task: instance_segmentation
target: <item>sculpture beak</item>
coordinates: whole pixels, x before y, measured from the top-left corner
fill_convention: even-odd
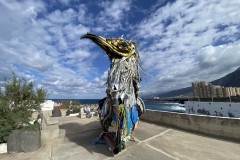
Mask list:
[[[135,47],[132,46],[132,43],[122,38],[105,38],[95,34],[91,33],[87,33],[87,34],[82,35],[80,39],[86,38],[90,39],[95,43],[102,49],[106,52],[110,59],[111,59],[114,57],[116,58],[125,57],[129,56],[135,52]]]
[[[96,34],[91,33],[87,32],[87,34],[82,35],[80,39],[87,38],[92,39],[100,37]]]

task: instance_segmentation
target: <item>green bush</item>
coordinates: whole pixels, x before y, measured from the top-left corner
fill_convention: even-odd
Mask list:
[[[35,124],[30,124],[26,126],[24,126],[20,129],[25,131],[34,130],[38,130],[40,128],[40,124],[38,123],[33,123]]]
[[[72,106],[79,106],[80,105],[80,101],[78,100],[72,100]]]
[[[5,77],[5,82],[4,82],[2,87],[5,89],[1,90],[0,91],[0,143],[6,142],[8,137],[8,136],[12,130],[16,129],[27,128],[31,128],[31,126],[27,127],[24,125],[27,125],[31,119],[33,111],[38,111],[41,109],[40,106],[41,103],[45,102],[46,96],[46,91],[41,88],[34,88],[34,82],[28,82],[26,79],[22,78],[16,78],[15,74],[13,73],[12,79],[7,80]],[[34,126],[33,129],[35,128]]]
[[[0,101],[0,127],[1,125],[0,130],[0,143],[2,143],[6,142],[9,134],[14,128],[16,122],[15,115],[16,114],[13,114],[7,106],[7,103],[4,101]]]
[[[60,101],[62,105],[60,106],[65,109],[69,109],[70,105],[70,100],[62,100]]]
[[[80,108],[82,107],[73,107],[72,112],[73,113],[79,113],[80,112]]]
[[[81,109],[80,105],[80,101],[78,100],[72,100],[71,105],[72,113],[79,113],[80,111],[80,107]]]

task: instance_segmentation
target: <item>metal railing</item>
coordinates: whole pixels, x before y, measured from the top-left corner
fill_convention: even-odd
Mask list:
[[[240,101],[240,97],[238,96],[234,97],[236,96],[232,97],[219,97],[205,98],[189,98],[189,101],[193,101],[206,102],[228,102],[239,103]]]

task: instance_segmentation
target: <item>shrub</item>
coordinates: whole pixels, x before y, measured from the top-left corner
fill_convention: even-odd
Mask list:
[[[80,105],[80,101],[78,100],[72,100],[72,106],[79,106]]]
[[[15,115],[10,110],[7,106],[7,103],[5,101],[1,100],[0,103],[0,127],[1,125],[0,130],[0,143],[8,142],[7,141],[8,136],[10,133],[14,128],[14,126],[16,122]]]
[[[72,110],[72,113],[79,113],[80,111],[80,107],[81,109],[80,105],[80,101],[78,100],[72,100],[71,106]]]
[[[80,112],[80,108],[82,107],[73,107],[72,113],[79,113]]]
[[[70,100],[63,100],[61,101],[62,105],[61,106],[65,109],[69,109],[70,105]]]
[[[21,130],[27,131],[32,130],[38,130],[40,128],[40,124],[36,122],[34,124],[30,124],[21,128]]]
[[[61,106],[57,107],[54,107],[54,109],[74,109],[72,108],[80,106],[80,101],[78,100],[60,100],[57,102],[61,103]]]
[[[28,124],[31,119],[32,113],[34,111],[38,111],[42,108],[40,108],[40,104],[44,102],[46,97],[46,91],[41,88],[34,88],[34,82],[28,82],[26,79],[22,78],[16,78],[15,74],[13,73],[12,79],[7,80],[5,77],[5,81],[3,84],[4,91],[0,90],[0,127],[1,125],[0,132],[0,143],[8,141],[7,140],[8,136],[13,129],[30,128],[34,129],[37,127],[30,127],[32,126],[27,127],[25,126],[24,128],[24,125]]]

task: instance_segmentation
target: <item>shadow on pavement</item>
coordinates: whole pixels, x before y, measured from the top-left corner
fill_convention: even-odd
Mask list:
[[[65,137],[71,142],[73,142],[78,145],[83,147],[84,148],[90,153],[92,154],[97,153],[102,154],[109,157],[113,157],[113,155],[109,149],[107,147],[103,146],[96,146],[92,145],[92,141],[97,138],[102,130],[101,126],[99,121],[94,121],[86,124],[76,123],[73,122],[64,124],[63,124],[58,127],[61,129],[65,129],[66,131]]]

